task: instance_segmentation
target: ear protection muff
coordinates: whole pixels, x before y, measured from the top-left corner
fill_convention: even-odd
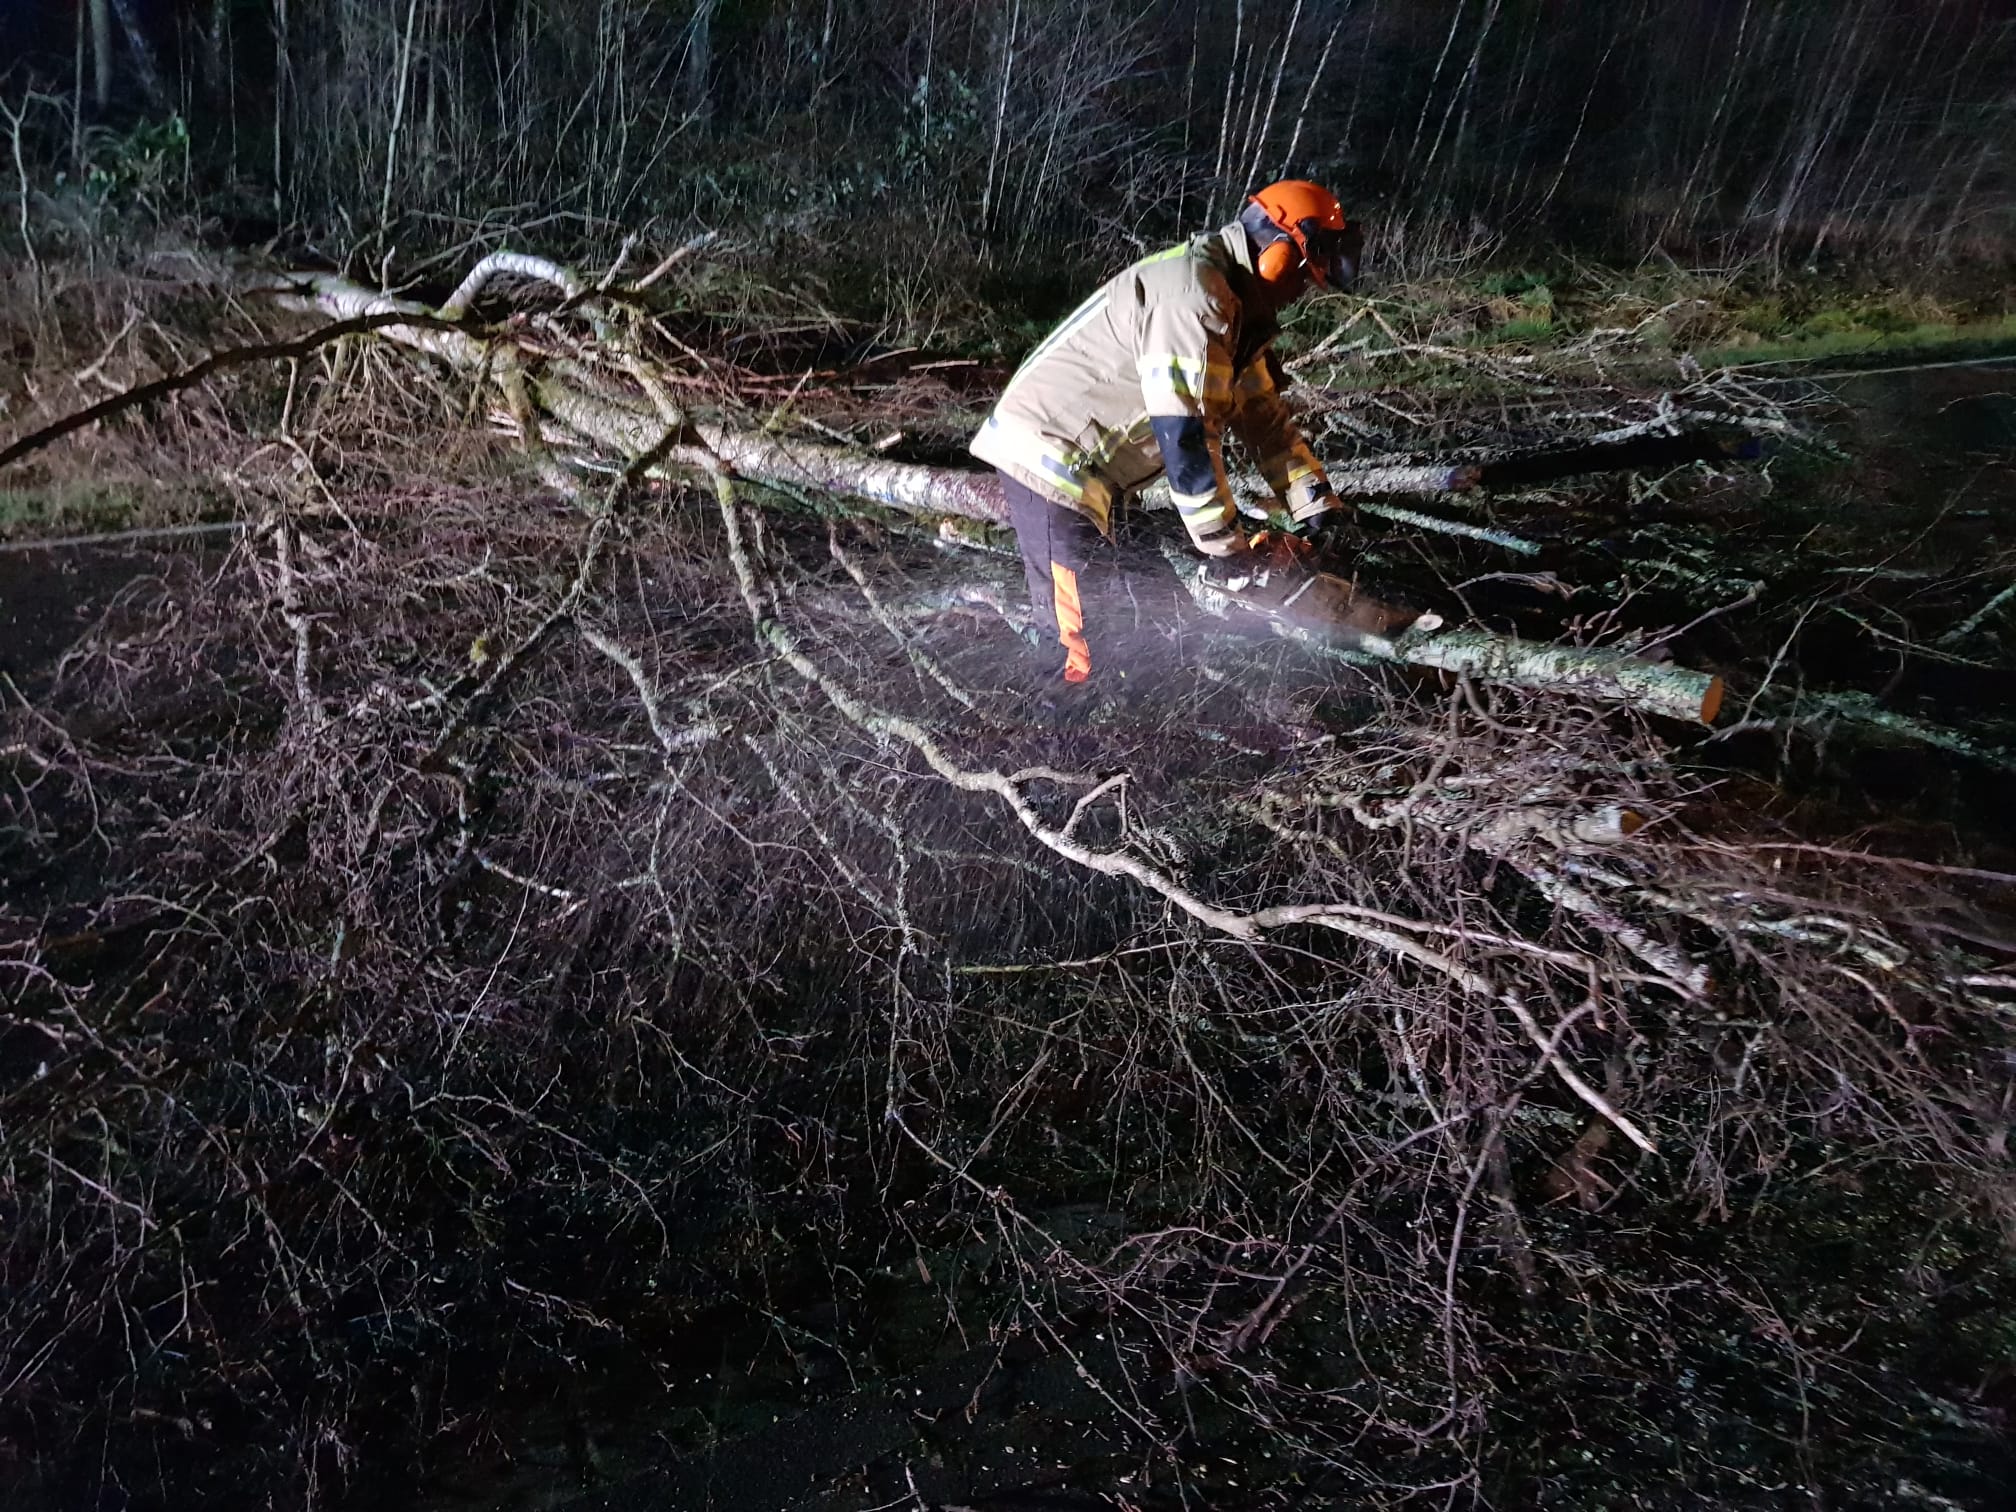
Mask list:
[[[1289,278],[1304,262],[1302,251],[1293,238],[1285,233],[1277,233],[1276,238],[1260,249],[1255,261],[1255,272],[1261,280],[1270,283],[1280,283]]]

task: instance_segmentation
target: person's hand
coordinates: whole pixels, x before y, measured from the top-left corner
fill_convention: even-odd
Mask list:
[[[1202,581],[1226,592],[1242,592],[1266,576],[1268,564],[1264,551],[1257,548],[1240,534],[1226,549],[1209,554],[1202,565]]]
[[[1334,503],[1320,514],[1298,524],[1297,534],[1310,548],[1313,554],[1319,556],[1327,555],[1342,547],[1354,524],[1354,512],[1340,503]]]
[[[1193,542],[1195,549],[1208,558],[1218,561],[1238,561],[1250,556],[1252,548],[1243,532],[1233,529],[1227,536],[1209,543]]]

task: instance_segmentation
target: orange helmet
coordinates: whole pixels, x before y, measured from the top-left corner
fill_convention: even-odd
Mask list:
[[[1259,252],[1255,270],[1268,282],[1283,281],[1305,266],[1314,282],[1324,288],[1348,288],[1356,277],[1363,248],[1362,230],[1347,220],[1335,195],[1307,180],[1283,180],[1266,187],[1251,197],[1245,219],[1251,231],[1261,216],[1275,235]]]

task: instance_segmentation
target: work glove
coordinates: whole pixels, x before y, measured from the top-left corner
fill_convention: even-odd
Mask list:
[[[1290,485],[1281,501],[1290,517],[1292,532],[1307,540],[1320,543],[1332,531],[1347,512],[1326,477],[1319,472],[1299,478]]]
[[[1251,589],[1266,576],[1267,563],[1260,554],[1242,547],[1238,552],[1209,558],[1203,563],[1199,577],[1204,584],[1227,593],[1242,593]]]
[[[1209,558],[1220,561],[1237,561],[1249,554],[1250,548],[1246,537],[1240,530],[1234,528],[1210,541],[1197,540],[1193,537],[1193,545],[1198,552]]]
[[[1355,517],[1354,511],[1332,496],[1323,510],[1296,518],[1293,533],[1307,544],[1315,555],[1325,555],[1342,547],[1351,531]]]

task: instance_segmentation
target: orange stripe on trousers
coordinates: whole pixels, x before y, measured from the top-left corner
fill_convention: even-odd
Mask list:
[[[1083,634],[1084,622],[1076,572],[1054,561],[1051,565],[1054,607],[1058,626],[1058,639],[1068,652],[1063,678],[1074,684],[1087,680],[1092,669],[1089,646]]]

